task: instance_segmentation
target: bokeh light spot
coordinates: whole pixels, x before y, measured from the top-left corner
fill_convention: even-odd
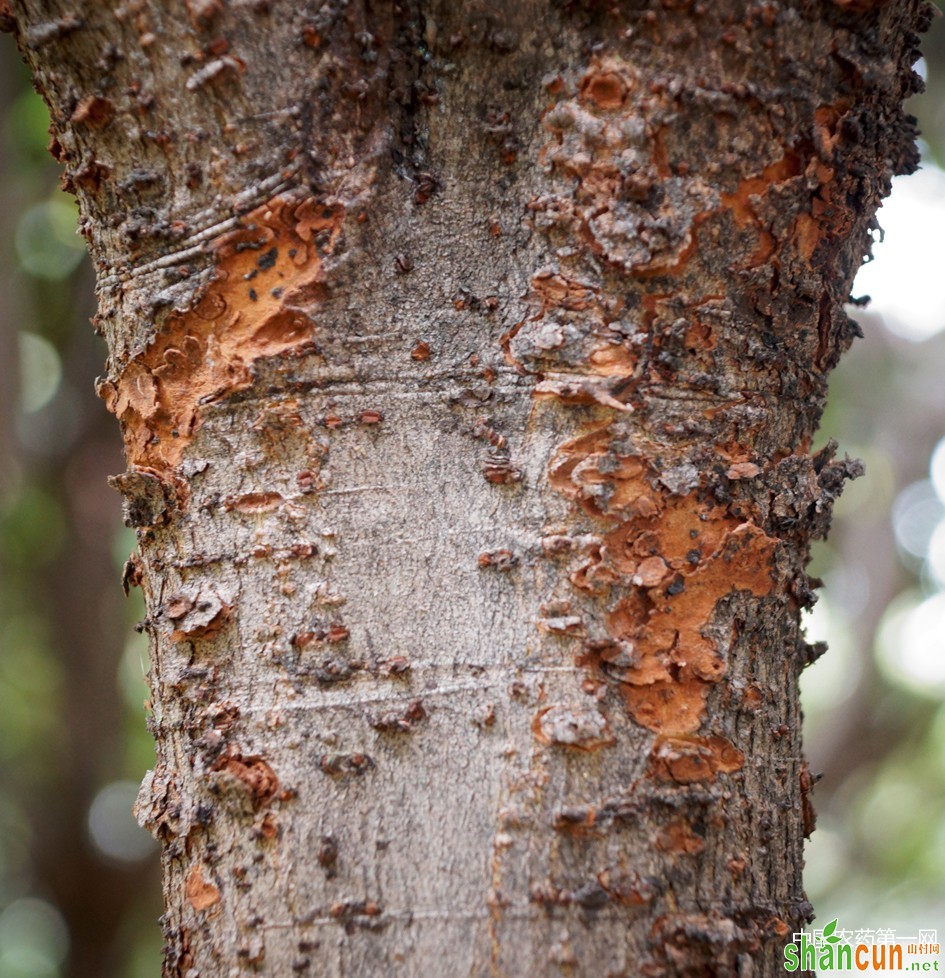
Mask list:
[[[23,898],[11,903],[0,915],[0,974],[5,978],[53,978],[59,974],[59,969],[68,951],[69,941],[68,929],[60,913],[48,902],[33,898]]]
[[[940,697],[945,695],[945,593],[939,593],[925,600],[916,592],[906,592],[891,602],[880,625],[876,645],[876,655],[879,666],[887,677],[898,685],[925,697]]]
[[[52,281],[62,281],[72,273],[83,259],[86,251],[84,240],[76,235],[77,213],[76,205],[60,195],[33,206],[20,218],[15,231],[15,243],[18,256],[24,268],[31,274],[42,279]]]
[[[149,834],[137,824],[132,814],[132,809],[138,790],[138,785],[131,781],[116,781],[108,784],[99,791],[89,808],[88,821],[89,835],[97,850],[108,858],[124,862],[133,862],[145,859],[154,851],[156,844]]]
[[[888,329],[898,335],[913,341],[926,340],[945,327],[945,292],[941,287],[941,229],[945,224],[945,172],[925,161],[920,171],[906,178],[894,178],[892,194],[883,204],[877,216],[885,238],[873,246],[878,259],[860,268],[854,283],[854,294],[867,294],[872,298],[871,311],[881,316]]]
[[[23,331],[19,335],[20,377],[20,401],[22,410],[27,413],[38,411],[51,401],[59,388],[62,378],[62,364],[56,348],[44,338],[33,333]]]
[[[897,495],[892,508],[892,519],[896,542],[905,553],[918,558],[925,558],[928,552],[930,540],[937,525],[945,516],[945,506],[929,481],[923,480],[908,485]]]

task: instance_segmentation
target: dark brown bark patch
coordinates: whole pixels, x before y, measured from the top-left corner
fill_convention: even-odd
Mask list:
[[[232,600],[215,586],[192,584],[171,596],[159,611],[158,617],[163,627],[173,641],[179,641],[205,638],[219,631],[229,619],[232,608]]]
[[[256,809],[266,806],[272,801],[279,789],[279,780],[272,768],[261,756],[244,756],[238,753],[221,756],[214,766],[213,771],[226,773],[236,779],[248,792]]]
[[[670,853],[690,855],[696,855],[704,851],[707,845],[703,836],[694,831],[690,823],[683,818],[678,818],[664,824],[659,831],[656,840],[657,847],[662,851]]]

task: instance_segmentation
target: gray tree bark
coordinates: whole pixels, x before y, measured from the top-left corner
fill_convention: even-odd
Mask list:
[[[914,127],[901,102],[920,85],[910,66],[930,9],[919,0],[806,2],[442,2],[130,1],[117,7],[73,0],[15,0],[8,20],[54,114],[54,140],[98,268],[99,317],[110,359],[98,389],[123,428],[129,471],[115,479],[140,542],[126,574],[147,596],[157,766],[143,784],[138,815],[164,843],[166,977],[263,975],[775,976],[785,938],[811,915],[801,884],[803,836],[812,826],[796,681],[811,654],[797,623],[813,592],[804,571],[810,539],[826,533],[831,503],[858,465],[810,450],[830,370],[856,330],[842,310],[891,175],[915,168]]]

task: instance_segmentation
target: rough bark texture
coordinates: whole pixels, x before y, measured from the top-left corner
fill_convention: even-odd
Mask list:
[[[919,84],[910,68],[928,9],[917,0],[890,2],[445,3],[130,2],[122,6],[14,0],[15,31],[55,117],[54,147],[78,196],[99,279],[99,318],[111,355],[100,391],[124,430],[129,471],[116,479],[140,542],[127,574],[146,591],[159,765],[144,782],[138,813],[164,843],[168,978],[248,975],[775,976],[784,938],[810,915],[800,880],[810,778],[802,758],[796,677],[811,654],[797,626],[812,589],[804,570],[810,538],[826,533],[831,502],[858,465],[809,452],[830,370],[856,329],[841,310],[891,174],[915,167],[914,128],[900,104]]]

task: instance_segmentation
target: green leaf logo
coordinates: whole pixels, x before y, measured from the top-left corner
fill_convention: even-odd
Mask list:
[[[835,934],[838,924],[838,918],[836,918],[823,927],[823,939],[827,942],[832,944],[840,942],[841,938]]]

